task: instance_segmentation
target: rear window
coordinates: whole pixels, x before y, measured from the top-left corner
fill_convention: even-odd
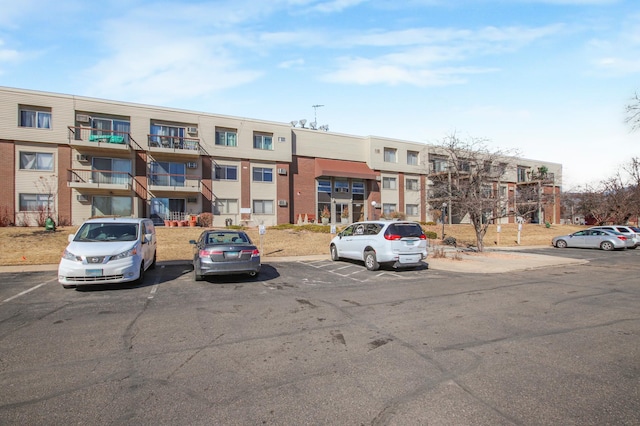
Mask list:
[[[420,237],[423,233],[422,228],[418,224],[406,223],[401,224],[393,224],[388,227],[385,234],[394,234],[399,235],[402,237]]]

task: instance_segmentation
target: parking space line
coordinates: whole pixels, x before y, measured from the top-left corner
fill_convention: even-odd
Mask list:
[[[158,287],[158,286],[156,283],[155,285],[153,285],[151,290],[150,292],[150,296],[149,294],[148,299],[153,299],[157,291]]]
[[[57,281],[57,278],[56,278],[37,285],[33,287],[23,291],[11,297],[6,299],[1,302],[0,303],[5,303],[15,299],[31,292],[43,286],[52,282]]]

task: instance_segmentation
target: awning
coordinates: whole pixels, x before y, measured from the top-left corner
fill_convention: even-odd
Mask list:
[[[321,159],[315,158],[315,177],[325,176],[364,179],[376,179],[376,173],[368,167],[366,163],[337,160],[327,159]]]

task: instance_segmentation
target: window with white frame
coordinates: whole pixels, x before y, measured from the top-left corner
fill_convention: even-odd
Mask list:
[[[98,196],[94,195],[92,198],[92,216],[102,216],[106,215],[123,216],[132,216],[132,198],[124,196]]]
[[[150,163],[150,170],[149,177],[151,185],[181,187],[185,187],[186,175],[186,163],[180,163],[160,161],[154,161]]]
[[[253,200],[253,213],[256,214],[273,214],[274,210],[273,209],[274,204],[273,200]]]
[[[383,189],[396,189],[396,178],[390,177],[383,177],[383,181],[382,179],[383,185]]]
[[[337,193],[339,192],[344,193],[348,193],[349,191],[349,185],[348,181],[346,181],[336,180],[334,184],[336,194]]]
[[[96,117],[92,117],[90,121],[91,129],[91,135],[96,136],[102,136],[106,135],[111,136],[121,136],[123,140],[127,141],[130,130],[130,122],[127,120],[106,118]]]
[[[49,211],[53,210],[53,198],[52,194],[19,194],[19,211],[27,212],[28,211]]]
[[[385,216],[392,214],[391,213],[396,211],[396,204],[387,203],[383,203],[383,206],[382,211]]]
[[[273,143],[273,136],[269,134],[259,133],[254,133],[254,149],[269,150],[274,150]]]
[[[273,169],[271,168],[254,167],[253,170],[253,181],[256,182],[273,182]]]
[[[32,128],[49,129],[51,128],[51,108],[46,108],[30,106],[19,106],[19,126]]]
[[[54,167],[54,158],[53,153],[29,152],[20,152],[20,170],[43,170],[52,171]]]
[[[412,165],[417,166],[418,164],[419,153],[415,151],[407,151],[407,165]]]
[[[131,176],[131,160],[127,159],[92,157],[92,178],[95,183],[116,184],[125,184],[130,182]]]
[[[214,210],[213,215],[233,214],[238,214],[238,199],[223,199],[217,198],[214,203]]]
[[[237,166],[225,165],[215,165],[214,180],[229,180],[236,181],[238,180],[237,173]]]
[[[331,181],[327,180],[318,180],[317,183],[317,191],[320,193],[328,193],[330,194],[332,192]]]
[[[365,191],[364,183],[362,182],[352,182],[352,193],[355,194],[359,194],[364,195]]]
[[[216,128],[215,144],[217,145],[235,147],[237,146],[237,130],[231,129]]]
[[[409,178],[405,180],[407,190],[418,191],[419,189],[419,180],[417,179],[409,179]]]
[[[405,212],[407,216],[418,216],[418,205],[416,204],[406,204]]]
[[[397,149],[393,148],[384,148],[384,162],[396,163],[397,161]]]

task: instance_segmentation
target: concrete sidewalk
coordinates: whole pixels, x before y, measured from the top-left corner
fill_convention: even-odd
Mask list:
[[[502,273],[559,266],[589,263],[585,260],[566,258],[549,255],[522,253],[522,249],[542,248],[543,247],[523,247],[491,248],[482,253],[450,247],[444,247],[445,258],[437,258],[433,256],[434,248],[430,248],[429,257],[427,261],[430,269],[454,272],[469,273]],[[12,273],[46,271],[57,271],[58,264],[47,264],[43,265],[22,265],[0,266],[0,273]],[[281,262],[314,261],[331,260],[328,254],[317,255],[282,257],[263,257],[261,262],[265,264]],[[166,265],[189,265],[189,261],[167,261],[158,263],[159,266]]]

